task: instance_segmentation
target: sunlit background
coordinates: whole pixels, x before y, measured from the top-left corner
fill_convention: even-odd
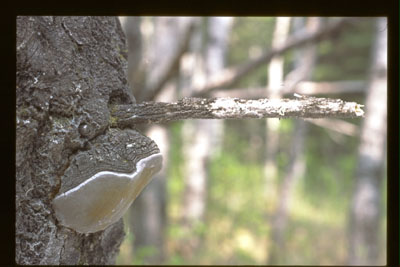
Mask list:
[[[140,129],[157,142],[164,156],[164,167],[137,199],[124,219],[127,234],[117,259],[117,264],[293,264],[313,265],[386,264],[386,256],[386,20],[377,18],[357,18],[302,45],[295,45],[283,53],[276,55],[253,69],[233,83],[205,93],[203,97],[228,96],[246,98],[293,98],[293,93],[341,99],[364,104],[365,119],[320,119],[316,120],[278,119],[209,121],[205,120],[179,122]],[[128,77],[137,102],[143,101],[147,92],[159,88],[153,100],[166,102],[201,93],[214,78],[225,69],[253,62],[267,53],[339,23],[343,18],[211,17],[125,17],[120,19],[129,43],[127,50],[129,60]]]

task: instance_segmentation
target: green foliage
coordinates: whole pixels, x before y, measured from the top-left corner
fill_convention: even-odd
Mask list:
[[[151,246],[148,246],[144,247],[140,247],[140,248],[136,250],[133,262],[131,263],[134,265],[142,265],[147,263],[146,257],[147,258],[148,258],[156,254],[157,253],[157,249]]]
[[[236,249],[233,255],[233,257],[230,261],[234,263],[232,264],[239,264],[244,262],[247,264],[252,265],[257,264],[257,260],[256,262],[253,257],[247,250],[242,249],[238,248],[240,249]]]
[[[263,192],[259,185],[262,181],[262,170],[260,166],[255,164],[242,164],[233,154],[226,153],[213,161],[210,167],[210,201],[217,203],[217,205],[213,206],[218,212],[222,212],[225,210],[227,212],[240,211],[250,203],[248,202],[258,202],[258,197]],[[249,192],[252,199],[241,198],[242,196],[246,196]],[[246,193],[242,190],[244,185],[246,185]],[[250,215],[253,211],[244,210]]]
[[[271,45],[271,38],[274,30],[275,18],[271,17],[237,17],[235,21],[229,43],[227,62],[227,66],[232,66],[245,63],[250,59],[256,57],[269,50]],[[265,86],[267,77],[267,66],[264,66],[255,71],[250,75],[239,82],[236,86],[245,88],[248,87]]]
[[[283,256],[281,264],[300,265],[346,265],[345,259],[347,251],[346,243],[347,241],[347,234],[343,227],[314,222],[311,217],[307,218],[292,218],[286,232],[287,244],[286,249],[289,253]]]
[[[236,155],[239,161],[243,164],[256,162],[262,164],[264,159],[265,145],[264,139],[260,137],[265,134],[265,121],[261,120],[226,120],[224,124],[228,132],[232,131],[236,134],[225,134],[223,141],[223,147],[231,153]],[[251,129],[251,131],[247,131],[242,129]]]
[[[167,189],[168,193],[171,198],[176,198],[176,201],[179,201],[179,197],[183,191],[183,181],[182,177],[183,169],[183,164],[179,164],[184,161],[181,151],[182,142],[181,137],[181,130],[183,123],[181,122],[176,122],[171,125],[170,129],[171,133],[170,144],[171,147],[169,151],[170,151],[169,158],[173,164],[169,164],[168,174],[169,180],[167,184]]]
[[[326,206],[335,209],[339,212],[345,210],[349,202],[352,191],[353,180],[356,163],[357,149],[356,151],[357,140],[350,137],[344,137],[343,143],[339,146],[328,136],[327,131],[314,127],[310,127],[310,136],[307,140],[307,151],[306,158],[307,164],[306,177],[301,185],[304,193],[303,197],[315,205],[323,208]],[[319,139],[319,142],[314,141]]]
[[[335,39],[322,41],[318,46],[318,63],[313,75],[313,79],[317,81],[329,81],[359,79],[365,79],[366,76],[369,69],[371,47],[373,42],[374,34],[373,20],[369,18],[364,19],[354,27],[346,31],[339,37]]]
[[[272,34],[274,29],[275,18],[271,17],[240,17],[235,19],[235,20],[229,43],[229,48],[228,65],[235,65],[243,62],[247,60],[251,53],[258,53],[256,51],[265,51],[270,48]]]
[[[221,244],[234,248],[231,250],[227,250],[226,255],[220,254],[221,262],[229,262],[233,264],[254,264],[256,260],[254,258],[257,253],[255,245],[259,239],[267,233],[268,229],[265,223],[264,212],[263,190],[262,183],[263,178],[261,165],[248,163],[243,164],[238,157],[228,151],[224,151],[220,156],[211,163],[210,169],[209,192],[207,216],[208,220],[208,225],[214,225],[212,229],[208,229],[214,233],[208,232],[208,242],[214,246]]]
[[[167,260],[166,264],[169,265],[185,265],[185,259],[179,255],[177,254],[173,254],[175,255],[171,255],[171,257]]]

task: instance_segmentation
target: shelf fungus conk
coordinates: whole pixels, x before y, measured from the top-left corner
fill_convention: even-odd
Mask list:
[[[61,186],[59,194],[53,199],[53,207],[59,223],[80,233],[91,233],[103,230],[120,219],[135,199],[150,181],[155,173],[161,169],[162,163],[162,157],[156,144],[150,139],[133,130],[111,130],[107,134],[96,138],[90,142],[90,149],[80,153],[75,156],[61,179]]]

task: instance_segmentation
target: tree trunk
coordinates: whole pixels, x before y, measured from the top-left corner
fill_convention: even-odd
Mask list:
[[[386,243],[380,239],[381,233],[380,223],[382,216],[381,206],[382,192],[382,182],[385,177],[383,172],[384,170],[386,146],[386,138],[387,126],[386,122],[387,116],[387,46],[387,20],[384,18],[377,19],[376,38],[372,53],[372,57],[369,89],[367,94],[365,119],[364,120],[361,132],[361,141],[358,153],[358,164],[355,176],[355,187],[350,210],[349,237],[349,264],[364,265],[383,265],[386,263],[381,261],[380,252],[380,245]]]
[[[191,120],[184,122],[182,129],[182,147],[184,159],[184,189],[182,203],[183,214],[182,215],[182,225],[185,235],[184,239],[180,242],[179,251],[186,260],[190,260],[193,256],[200,243],[200,237],[194,232],[195,226],[203,223],[204,215],[206,206],[207,186],[207,179],[208,173],[206,164],[208,158],[207,147],[209,147],[209,140],[205,131],[206,120]],[[181,70],[180,84],[185,89],[181,92],[185,96],[189,96],[193,93],[191,90],[194,84],[203,85],[206,81],[205,57],[202,52],[204,40],[203,30],[198,30],[193,35],[190,43],[189,50],[182,63]],[[198,27],[204,27],[204,18],[200,18],[196,20]]]
[[[266,202],[271,203],[276,199],[278,172],[276,161],[279,144],[279,119],[273,118],[270,119],[266,119],[266,143],[265,141],[266,158],[264,164],[265,190]],[[268,69],[268,78],[267,97],[271,99],[277,99],[281,98],[280,90],[283,85],[283,57],[279,54],[271,59]],[[277,17],[272,43],[272,50],[282,46],[286,41],[288,35],[291,18],[287,17]]]
[[[208,20],[208,28],[207,30],[208,34],[205,60],[206,78],[207,79],[216,73],[224,69],[226,60],[228,41],[233,21],[233,17],[210,17]],[[207,139],[210,139],[209,146],[207,150],[212,157],[217,155],[221,152],[224,130],[224,121],[218,120],[209,120],[205,125],[205,130],[208,135]]]
[[[286,232],[290,206],[293,193],[298,180],[303,176],[305,169],[305,163],[303,158],[305,137],[307,126],[303,120],[296,120],[293,134],[289,164],[285,170],[280,188],[279,187],[278,204],[274,216],[272,224],[272,243],[268,259],[268,264],[285,264],[283,257],[287,252],[285,244],[285,233]],[[310,79],[315,64],[316,52],[315,44],[295,52],[295,67],[293,71],[286,76],[285,80],[285,86],[292,87],[304,79]],[[302,18],[293,18],[294,30],[294,34],[305,27],[308,32],[312,33],[316,31],[320,28],[320,18],[309,18],[305,26]]]
[[[183,130],[184,149],[185,159],[185,186],[183,207],[184,211],[183,219],[187,233],[192,237],[185,239],[185,257],[190,257],[200,245],[201,237],[194,235],[196,226],[201,225],[204,221],[206,206],[207,189],[208,171],[207,167],[211,156],[216,155],[220,150],[223,132],[223,121],[217,120],[197,120],[185,122]],[[194,61],[196,72],[191,78],[187,77],[185,78],[188,85],[197,81],[206,82],[212,74],[219,72],[224,68],[226,51],[229,32],[232,22],[232,18],[226,17],[211,17],[204,21],[206,26],[206,36],[202,36],[200,31],[194,39],[192,45],[192,55],[196,62]],[[184,94],[189,95],[193,93],[189,91]],[[194,86],[186,86],[191,89]],[[205,44],[203,49],[202,44]]]
[[[121,26],[115,17],[17,17],[17,29],[16,148],[16,263],[24,264],[113,264],[124,236],[122,219],[103,230],[94,233],[82,234],[59,224],[52,207],[52,202],[65,182],[65,175],[77,161],[76,156],[96,147],[103,149],[106,144],[100,140],[125,131],[109,129],[109,112],[108,105],[112,103],[129,104],[134,103],[127,85],[124,67],[126,63],[125,56],[121,52],[125,45]],[[98,166],[88,172],[94,172]]]

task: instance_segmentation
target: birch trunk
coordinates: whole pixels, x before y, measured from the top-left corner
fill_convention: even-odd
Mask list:
[[[384,18],[378,18],[376,26],[376,38],[372,53],[370,80],[366,101],[366,111],[364,120],[361,131],[361,140],[358,153],[358,164],[355,176],[355,186],[350,211],[349,234],[349,256],[348,263],[358,265],[385,265],[380,254],[380,245],[386,243],[381,238],[381,226],[382,212],[381,208],[382,190],[382,182],[386,177],[383,172],[385,163],[387,122],[387,42],[387,20]]]
[[[290,206],[293,193],[298,180],[303,176],[305,169],[305,163],[303,158],[305,137],[307,126],[306,122],[302,120],[296,120],[293,135],[289,163],[283,175],[283,180],[279,189],[278,200],[278,204],[274,216],[272,224],[272,246],[269,252],[268,264],[284,264],[284,256],[287,252],[286,250],[284,234],[287,228]],[[316,47],[313,45],[295,52],[295,68],[292,72],[288,74],[285,80],[285,86],[290,88],[296,86],[296,84],[306,79],[310,79],[315,64],[316,52]],[[320,28],[320,18],[309,18],[306,24],[303,21],[304,18],[293,18],[294,28],[294,35],[298,31],[305,27],[310,34],[316,31]]]
[[[194,254],[199,245],[200,237],[194,233],[195,227],[203,222],[206,205],[207,183],[207,165],[209,141],[205,126],[209,123],[205,120],[198,120],[196,121],[191,120],[183,122],[182,133],[184,161],[184,187],[182,207],[183,211],[182,217],[183,227],[185,234],[184,242],[181,243],[179,249],[185,259],[190,259]],[[181,81],[184,88],[192,88],[194,84],[204,84],[206,79],[205,64],[205,58],[202,52],[202,45],[204,38],[201,30],[196,31],[191,40],[189,53],[186,55],[184,64],[182,66],[182,72]],[[204,23],[204,17],[197,21],[199,27],[203,27]],[[191,95],[192,91],[189,90],[181,92],[187,96]]]
[[[276,198],[278,173],[276,160],[279,146],[279,119],[272,118],[266,120],[266,144],[265,142],[266,157],[264,165],[265,191],[266,201],[271,204]],[[268,76],[267,97],[271,99],[277,99],[281,98],[280,90],[283,86],[283,57],[279,54],[271,59],[268,69]],[[272,50],[282,46],[286,41],[288,36],[291,18],[287,17],[277,17],[272,43]]]
[[[184,147],[186,163],[185,180],[184,213],[183,218],[188,232],[192,232],[198,224],[203,223],[206,207],[208,164],[210,157],[219,152],[223,133],[223,121],[217,120],[199,120],[185,122],[184,131]],[[232,18],[226,17],[212,17],[208,19],[207,35],[205,49],[205,56],[201,52],[201,44],[202,36],[197,36],[193,43],[194,57],[197,57],[197,71],[192,81],[188,78],[187,83],[206,82],[211,74],[216,73],[224,68],[228,37],[232,22]],[[198,246],[200,241],[200,237],[189,238],[188,244],[190,253],[194,252]],[[185,92],[189,94],[192,92]]]

